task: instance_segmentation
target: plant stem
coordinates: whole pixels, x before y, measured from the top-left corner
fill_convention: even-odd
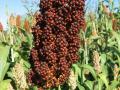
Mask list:
[[[10,32],[10,40],[11,52],[11,56],[12,62],[14,62],[13,49],[13,27],[11,27]]]

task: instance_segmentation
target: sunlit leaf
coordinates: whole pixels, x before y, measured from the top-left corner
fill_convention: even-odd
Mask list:
[[[1,81],[0,84],[0,90],[8,90],[9,85],[11,81],[12,80],[3,80],[5,81]]]
[[[107,89],[108,89],[108,83],[109,83],[107,79],[106,74],[105,76],[102,72],[101,74],[99,74],[100,79],[103,81]]]
[[[77,86],[79,90],[85,90],[85,88],[81,85],[78,83],[77,82]]]
[[[109,86],[109,89],[114,90],[116,87],[117,89],[118,84],[119,86],[119,81],[114,80],[114,82],[113,80]]]
[[[85,84],[89,89],[90,90],[94,89],[93,88],[93,83],[95,82],[91,81],[88,80],[84,82]]]
[[[89,65],[86,64],[79,66],[87,69],[91,72],[91,73],[96,80],[97,78],[97,76],[93,67]]]
[[[3,80],[4,77],[8,69],[9,65],[9,63],[7,63],[7,59],[9,54],[10,47],[8,46],[6,46],[0,45],[0,51],[2,51],[0,54],[0,81]]]

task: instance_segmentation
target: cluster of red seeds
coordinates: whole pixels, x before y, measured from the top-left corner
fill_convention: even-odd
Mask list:
[[[36,17],[37,22],[35,27],[32,29],[34,38],[34,46],[31,51],[30,59],[31,65],[32,63],[32,68],[29,74],[29,80],[31,84],[35,84],[39,86],[38,87],[46,88],[55,87],[62,84],[68,79],[69,75],[70,68],[73,63],[77,62],[79,58],[77,54],[80,44],[80,40],[78,34],[81,27],[84,26],[84,8],[85,0],[40,0],[40,13]]]

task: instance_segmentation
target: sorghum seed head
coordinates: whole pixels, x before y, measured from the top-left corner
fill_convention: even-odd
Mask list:
[[[85,0],[40,0],[40,14],[39,12],[36,16],[36,26],[33,27],[32,31],[34,39],[33,42],[34,46],[32,50],[31,51],[30,57],[30,61],[32,65],[32,68],[29,75],[29,79],[30,83],[35,84],[41,88],[47,89],[45,88],[55,87],[64,83],[69,77],[70,73],[70,69],[72,64],[77,62],[79,58],[77,54],[80,44],[80,40],[78,34],[81,27],[84,26],[84,10]]]

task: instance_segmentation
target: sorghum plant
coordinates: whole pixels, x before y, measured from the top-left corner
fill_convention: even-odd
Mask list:
[[[0,32],[3,31],[3,26],[1,22],[0,23]]]
[[[30,62],[32,65],[32,69],[30,70],[29,77],[29,81],[33,86],[34,84],[36,85],[40,88],[47,88],[56,87],[59,85],[63,84],[68,78],[70,74],[70,69],[73,63],[75,63],[79,60],[79,56],[77,54],[80,44],[80,40],[78,35],[79,33],[80,28],[84,25],[84,8],[85,0],[40,0],[40,12],[36,17],[36,22],[37,20],[36,27],[35,25],[32,29],[34,40],[33,42],[34,46],[31,51],[30,58]]]

